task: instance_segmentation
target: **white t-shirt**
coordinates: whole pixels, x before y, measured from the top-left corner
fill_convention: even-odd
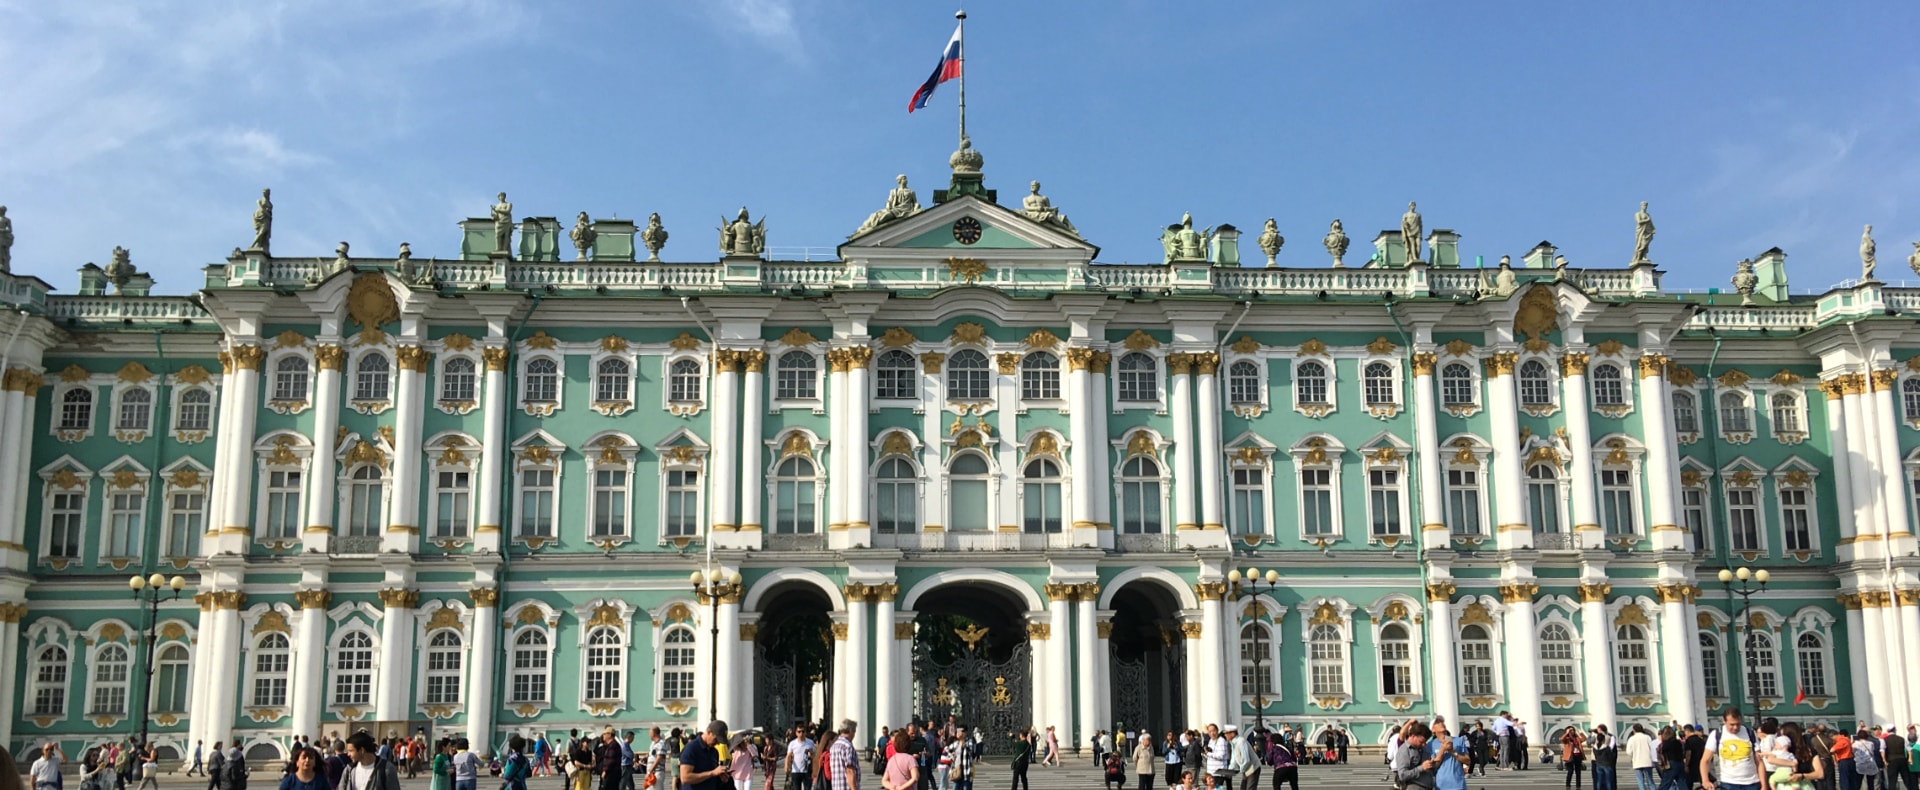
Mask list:
[[[787,748],[789,772],[797,774],[807,774],[809,770],[811,754],[813,749],[813,743],[809,740],[802,738],[797,738],[790,741]]]
[[[56,755],[39,757],[31,766],[29,772],[35,785],[48,784],[58,784],[60,780],[60,771],[61,759]]]
[[[365,790],[370,787],[376,768],[377,762],[371,763],[362,763],[356,762],[350,770],[348,777],[350,785],[349,790]]]
[[[1626,745],[1631,767],[1635,769],[1654,767],[1656,762],[1654,746],[1652,737],[1643,731],[1637,731],[1630,736]]]
[[[1724,727],[1713,732],[1709,737],[1706,746],[1708,752],[1716,757],[1714,765],[1718,783],[1758,785],[1761,781],[1758,768],[1752,758],[1755,747],[1751,732],[1742,727],[1739,733],[1727,733]]]

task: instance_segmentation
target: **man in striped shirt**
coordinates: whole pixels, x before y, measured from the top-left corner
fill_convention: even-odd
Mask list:
[[[842,720],[839,731],[839,737],[834,740],[829,751],[828,766],[832,790],[859,790],[858,779],[860,766],[853,740],[858,728],[853,720]]]

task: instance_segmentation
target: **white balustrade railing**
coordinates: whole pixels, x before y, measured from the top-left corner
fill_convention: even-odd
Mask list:
[[[839,281],[844,267],[837,262],[825,263],[781,263],[767,262],[760,265],[761,281],[765,285],[782,286],[791,286],[795,285],[828,287]]]
[[[926,533],[873,534],[874,547],[893,548],[905,551],[1034,551],[1050,548],[1067,548],[1072,546],[1072,535],[1068,533],[1039,533],[984,531],[946,531]]]
[[[1171,269],[1159,266],[1114,265],[1102,266],[1096,265],[1088,268],[1088,279],[1094,284],[1110,289],[1128,289],[1132,288],[1159,289],[1169,287],[1171,283]]]
[[[1689,319],[1685,326],[1689,329],[1703,329],[1710,327],[1721,329],[1778,329],[1795,330],[1813,326],[1816,321],[1816,309],[1811,305],[1779,305],[1763,306],[1715,305],[1706,307]]]
[[[55,320],[74,319],[82,321],[175,321],[183,319],[204,319],[209,314],[185,297],[67,296],[58,296],[47,300],[47,316]]]

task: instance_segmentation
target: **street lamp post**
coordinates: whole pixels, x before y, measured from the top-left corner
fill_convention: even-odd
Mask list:
[[[1751,642],[1752,627],[1750,617],[1751,597],[1765,589],[1771,575],[1766,569],[1754,570],[1744,566],[1737,569],[1722,569],[1718,574],[1718,578],[1729,595],[1729,604],[1733,595],[1741,597],[1741,607],[1736,620],[1742,640],[1742,654],[1745,667],[1745,689],[1737,689],[1734,697],[1736,710],[1741,707],[1742,694],[1758,696],[1757,682],[1756,655]],[[1757,708],[1753,715],[1758,718]],[[1757,705],[1757,698],[1751,701]]]
[[[145,649],[144,658],[143,682],[137,703],[139,712],[136,717],[140,724],[139,744],[144,748],[148,744],[149,726],[149,707],[152,694],[151,688],[154,663],[158,610],[161,603],[179,599],[186,585],[186,579],[178,575],[168,578],[157,572],[148,577],[136,575],[129,578],[128,585],[137,603],[146,609],[147,617],[144,638]]]
[[[1244,574],[1238,569],[1230,572],[1227,577],[1236,602],[1244,598],[1255,598],[1262,593],[1276,589],[1281,578],[1276,570],[1267,570],[1263,576],[1257,569],[1249,568]],[[1263,676],[1262,667],[1265,658],[1266,642],[1265,626],[1255,629],[1255,646],[1253,682],[1253,698],[1256,711],[1255,730],[1264,733],[1264,708],[1267,702],[1264,685],[1261,681]]]
[[[711,639],[709,653],[709,689],[707,718],[718,719],[717,711],[718,660],[720,649],[720,631],[718,617],[718,607],[722,597],[739,595],[743,577],[736,571],[724,573],[717,569],[709,569],[704,571],[696,570],[689,577],[696,596],[704,596],[708,598],[710,608],[709,617]]]

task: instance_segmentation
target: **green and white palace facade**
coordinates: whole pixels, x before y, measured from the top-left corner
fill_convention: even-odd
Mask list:
[[[847,717],[872,727],[951,712],[991,734],[1049,725],[1077,745],[1095,729],[1254,721],[1351,726],[1365,742],[1410,713],[1487,719],[1502,709],[1540,726],[1699,720],[1725,704],[1811,721],[1920,721],[1920,567],[1914,539],[1920,448],[1920,293],[1868,281],[1790,297],[1780,250],[1756,257],[1742,294],[1668,293],[1654,263],[1569,269],[1545,243],[1508,269],[1461,267],[1460,235],[1435,229],[1409,249],[1399,228],[1376,235],[1366,261],[1337,268],[1309,238],[1267,263],[1253,232],[1169,226],[1166,261],[1111,265],[1036,193],[1002,206],[959,154],[953,184],[926,207],[908,206],[812,259],[765,247],[765,226],[732,221],[717,255],[704,229],[669,245],[631,221],[529,219],[467,221],[453,259],[271,255],[262,242],[211,265],[191,295],[159,295],[123,254],[107,270],[88,263],[72,296],[25,272],[72,262],[20,261],[0,280],[5,394],[0,399],[0,735],[15,750],[51,739],[72,747],[148,727],[166,749],[232,740],[265,757],[296,734],[427,729],[494,749],[509,733],[729,721],[736,727]],[[158,572],[189,582],[149,625],[126,580]],[[1745,605],[1716,576],[1736,566],[1768,570],[1770,582]]]

